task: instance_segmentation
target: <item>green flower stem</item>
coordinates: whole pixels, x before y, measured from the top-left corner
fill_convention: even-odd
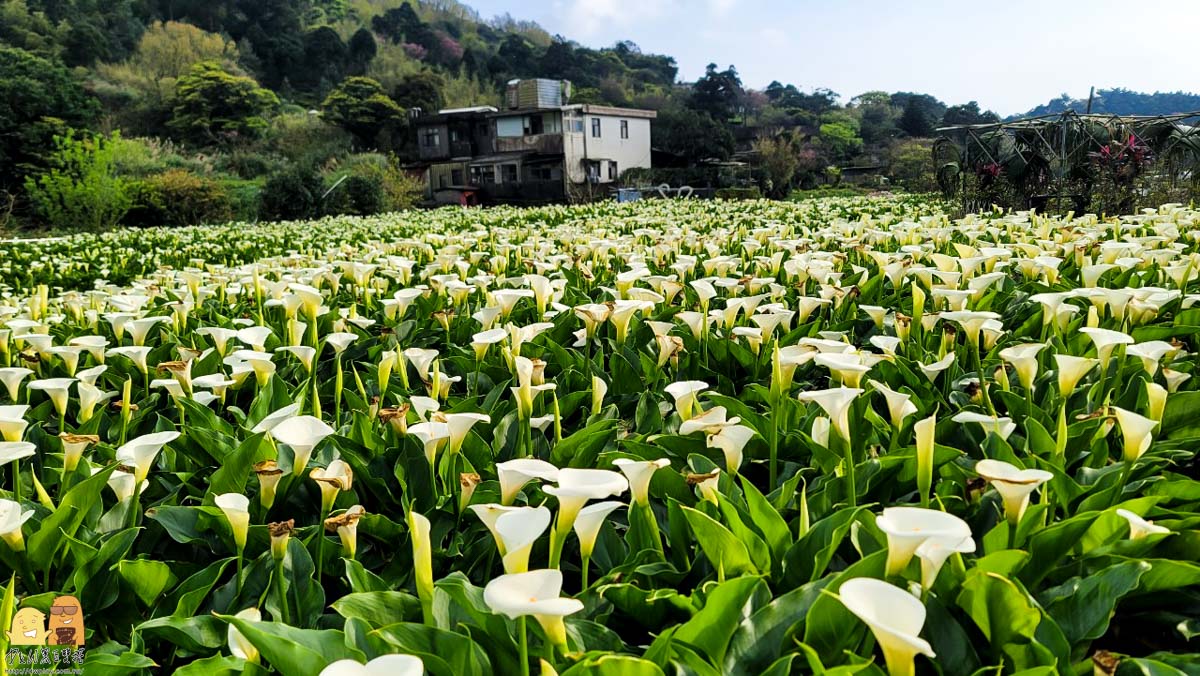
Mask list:
[[[340,426],[340,418],[342,391],[344,379],[342,365],[342,358],[340,352],[335,359],[336,368],[335,379],[334,404],[335,410],[335,428]]]
[[[237,569],[236,588],[239,596],[242,590],[243,582],[244,554],[244,548],[239,546],[237,553]]]
[[[990,397],[987,381],[982,366],[981,347],[977,339],[971,345],[972,349],[971,351],[973,358],[975,370],[979,378],[979,383],[985,405],[990,415],[996,416],[996,411]]]
[[[527,626],[527,619],[524,615],[516,620],[519,643],[519,654],[521,673],[522,676],[529,676],[530,672],[529,665],[528,647]]]
[[[857,507],[857,495],[856,472],[852,447],[849,441],[841,437],[840,433],[832,429],[829,438],[831,444],[836,443],[842,446],[843,461],[845,465],[845,479],[848,507]]]
[[[275,561],[275,571],[274,576],[276,588],[277,598],[281,615],[281,619],[284,624],[290,624],[288,601],[284,587],[283,576],[283,560],[282,558]]]
[[[317,539],[316,558],[316,578],[319,584],[322,579],[323,571],[323,552],[325,543],[324,528],[324,522],[328,515],[328,511],[322,507],[317,525],[317,530],[316,535]]]
[[[778,420],[781,408],[777,405],[772,407],[770,414],[771,418],[771,433],[769,441],[769,490],[774,490],[777,485],[778,473],[778,441],[779,429]]]
[[[581,592],[587,589],[589,585],[589,569],[590,555],[581,555]]]
[[[20,459],[11,462],[13,485],[14,501],[20,504],[22,497],[20,482]]]

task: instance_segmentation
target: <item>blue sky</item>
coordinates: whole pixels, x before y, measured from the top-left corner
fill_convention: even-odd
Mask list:
[[[487,18],[507,12],[517,18],[534,20],[549,30],[590,46],[607,46],[622,38],[635,41],[644,51],[670,54],[678,60],[682,79],[695,79],[709,62],[736,65],[747,86],[759,88],[776,79],[806,88],[829,87],[847,99],[868,90],[928,92],[951,104],[973,99],[1003,115],[1022,112],[1065,92],[1077,97],[1086,96],[1090,85],[1149,91],[1200,91],[1200,69],[1194,67],[1196,36],[1200,26],[1200,0],[939,0],[464,0]]]

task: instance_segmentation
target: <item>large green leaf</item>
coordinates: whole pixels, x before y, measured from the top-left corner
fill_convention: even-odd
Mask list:
[[[342,659],[351,659],[362,663],[366,661],[363,653],[347,646],[344,634],[340,631],[301,629],[277,622],[256,622],[226,615],[217,615],[219,619],[235,626],[248,642],[257,648],[267,663],[284,676],[309,676],[330,663]]]
[[[738,575],[743,573],[756,574],[760,572],[754,563],[745,544],[740,540],[727,528],[702,512],[685,506],[679,506],[708,561],[724,576]]]

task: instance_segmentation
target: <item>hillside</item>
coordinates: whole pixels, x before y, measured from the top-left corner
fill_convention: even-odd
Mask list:
[[[1107,113],[1121,115],[1164,115],[1187,112],[1200,111],[1200,94],[1181,92],[1164,92],[1146,93],[1136,92],[1121,88],[1097,90],[1090,109],[1094,113]],[[1059,113],[1070,109],[1081,113],[1087,111],[1087,96],[1077,99],[1064,94],[1058,98],[1033,108],[1026,113],[1014,116],[1009,119]]]
[[[421,190],[412,117],[444,108],[498,103],[504,83],[515,78],[559,78],[573,82],[571,101],[653,109],[655,172],[636,181],[759,190],[771,197],[842,180],[843,167],[869,170],[854,177],[878,186],[884,177],[916,190],[933,188],[927,139],[938,125],[998,120],[973,102],[952,106],[925,93],[873,91],[850,96],[776,81],[759,92],[744,86],[735,66],[711,64],[696,82],[680,82],[674,57],[646,52],[630,41],[593,49],[510,15],[488,19],[452,0],[0,0],[0,101],[17,103],[0,107],[0,228],[13,222],[63,227],[199,223],[231,219],[304,218],[329,213],[370,213],[411,205]],[[733,158],[751,163],[736,177],[714,170],[715,163]]]

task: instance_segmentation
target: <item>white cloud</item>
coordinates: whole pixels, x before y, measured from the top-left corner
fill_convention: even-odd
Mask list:
[[[725,14],[736,5],[737,0],[708,0],[708,5],[712,13],[718,15]]]
[[[555,3],[556,13],[563,17],[567,28],[567,35],[580,38],[592,37],[617,27],[628,26],[636,22],[642,22],[660,17],[673,3],[668,0],[565,0]],[[713,0],[717,2],[726,3],[730,0]]]

